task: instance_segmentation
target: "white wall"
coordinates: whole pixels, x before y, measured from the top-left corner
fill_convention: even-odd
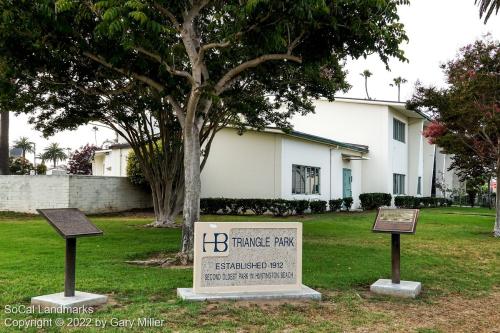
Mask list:
[[[362,164],[366,161],[347,161],[342,159],[342,153],[353,155],[357,155],[351,151],[335,149],[326,145],[314,143],[292,138],[284,137],[283,142],[282,165],[282,198],[293,200],[293,199],[322,200],[338,199],[343,197],[343,168],[349,168],[352,172],[353,181],[351,185],[354,200],[353,207],[359,209],[359,194],[361,193],[362,175]],[[301,195],[292,193],[292,164],[316,167],[320,167],[320,195]]]
[[[405,175],[405,194],[409,194],[408,189],[409,189],[408,164],[408,136],[409,132],[408,127],[408,118],[404,116],[392,109],[390,109],[388,121],[388,138],[390,150],[389,159],[392,165],[392,169],[388,177],[388,188],[391,190],[387,193],[393,193],[393,174],[396,173]],[[393,138],[393,132],[394,118],[404,123],[405,123],[405,143],[401,142]]]
[[[95,154],[94,160],[92,164],[93,175],[98,176],[107,176],[126,177],[127,173],[126,171],[128,155],[132,149],[129,148],[122,148],[118,149],[114,149],[103,152],[99,152]]]
[[[309,200],[324,200],[328,201],[331,197],[330,178],[330,149],[328,146],[291,138],[283,138],[283,149],[281,167],[282,180],[281,193],[282,198],[291,200],[295,199],[300,200],[304,199]],[[298,165],[316,167],[320,167],[320,194],[313,194],[309,195],[299,194],[292,194],[292,165]],[[332,174],[332,185],[338,182],[334,174]],[[341,170],[341,166],[337,165],[336,168]]]
[[[151,195],[129,183],[126,178],[116,177],[76,176],[0,176],[0,211],[11,211],[29,213],[36,213],[36,209],[47,208],[78,208],[87,213],[103,213],[124,211],[136,208],[148,208],[152,206]]]
[[[238,198],[279,198],[281,191],[280,177],[281,170],[280,166],[282,146],[281,137],[275,134],[249,131],[240,136],[235,129],[223,129],[215,136],[207,162],[201,174],[202,187],[201,198],[215,197]]]
[[[389,111],[387,106],[372,104],[364,104],[340,101],[331,102],[319,100],[314,102],[316,109],[315,113],[304,116],[295,116],[292,120],[294,129],[335,140],[369,146],[368,161],[363,161],[362,176],[362,193],[371,192],[392,192],[392,173],[388,179],[391,172],[391,167],[389,163],[388,126]],[[392,140],[392,131],[390,136]]]

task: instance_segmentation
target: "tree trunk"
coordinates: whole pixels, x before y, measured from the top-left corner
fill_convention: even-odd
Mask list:
[[[159,179],[152,181],[151,186],[154,210],[155,214],[155,221],[148,226],[160,228],[168,228],[175,227],[175,220],[182,209],[183,199],[184,195],[183,190],[182,181],[176,187],[174,184],[171,180]]]
[[[196,125],[192,125],[184,131],[184,147],[185,189],[183,215],[182,246],[182,253],[188,261],[193,261],[194,252],[194,223],[200,219],[200,193],[201,189],[200,168],[200,159],[201,155],[200,146],[199,131]]]
[[[367,82],[367,78],[365,76],[365,89],[366,95],[368,100],[370,100],[370,98],[368,92]]]
[[[500,178],[500,154],[497,158],[496,175],[497,180],[496,195],[496,218],[494,230],[494,237],[500,237],[500,197],[499,192],[498,185]]]
[[[1,111],[0,114],[0,175],[6,175],[10,174],[9,169],[9,118],[10,116],[9,111]]]

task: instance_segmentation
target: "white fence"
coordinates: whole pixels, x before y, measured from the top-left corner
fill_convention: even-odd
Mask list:
[[[140,208],[147,208],[152,207],[152,200],[150,194],[129,183],[128,179],[121,177],[79,176],[70,175],[62,176],[11,176],[0,176],[0,211],[10,211],[28,213],[36,213],[36,209],[47,208],[78,208],[88,214],[117,212]]]

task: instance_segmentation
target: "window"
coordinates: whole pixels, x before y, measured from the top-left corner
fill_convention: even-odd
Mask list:
[[[405,123],[402,122],[394,118],[393,121],[393,136],[394,140],[397,140],[404,143],[405,141]]]
[[[417,190],[417,194],[419,195],[423,194],[421,193],[422,187],[422,177],[418,177]]]
[[[393,174],[393,194],[400,195],[406,194],[405,193],[405,175],[401,174]]]
[[[292,194],[320,194],[320,168],[316,167],[304,166],[296,165],[292,165]]]

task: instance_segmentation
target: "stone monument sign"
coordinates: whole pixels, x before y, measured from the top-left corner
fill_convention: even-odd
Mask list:
[[[210,299],[309,298],[319,299],[320,294],[309,288],[302,285],[302,224],[293,222],[246,222],[232,223],[199,222],[195,223],[193,289],[178,289],[179,296],[185,299],[197,300]]]

